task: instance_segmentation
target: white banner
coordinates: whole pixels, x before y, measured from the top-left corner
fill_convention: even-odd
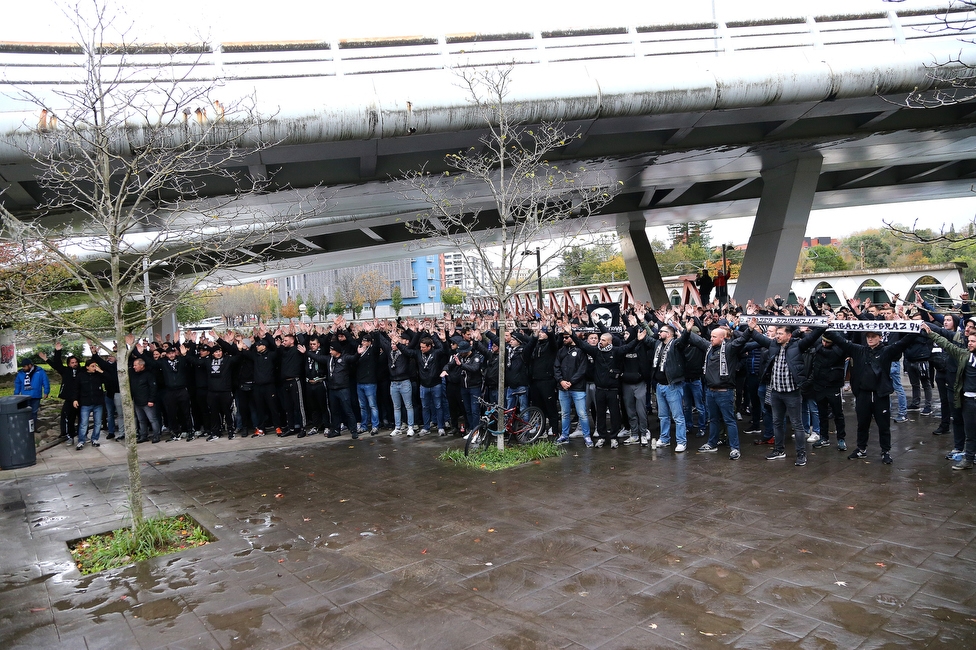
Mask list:
[[[801,326],[816,327],[823,327],[828,325],[828,317],[824,316],[777,316],[756,316],[754,317],[759,325],[768,326],[792,326],[797,327]],[[745,316],[740,316],[740,320],[744,318],[747,320],[753,317]]]
[[[915,320],[856,320],[852,321],[842,320],[837,320],[830,324],[828,329],[832,331],[846,331],[859,332],[872,331],[899,332],[920,333],[923,321]]]

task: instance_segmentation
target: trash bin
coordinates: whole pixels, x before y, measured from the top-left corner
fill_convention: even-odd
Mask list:
[[[31,415],[30,398],[23,396],[0,397],[0,469],[5,470],[17,469],[36,465],[36,450],[34,437],[33,422]]]

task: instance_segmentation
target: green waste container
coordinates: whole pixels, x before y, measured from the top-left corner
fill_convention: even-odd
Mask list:
[[[31,416],[30,398],[23,396],[0,397],[0,470],[10,470],[33,466],[36,462],[36,450],[34,436],[33,420]]]

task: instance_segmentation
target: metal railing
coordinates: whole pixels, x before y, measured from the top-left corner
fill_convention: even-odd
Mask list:
[[[204,79],[249,80],[326,77],[407,72],[467,66],[526,65],[644,57],[712,58],[733,52],[820,49],[853,44],[902,43],[937,40],[957,40],[972,28],[976,14],[964,6],[945,7],[849,15],[790,17],[757,21],[708,22],[693,24],[625,25],[580,30],[524,31],[490,34],[456,34],[427,37],[382,38],[353,40],[200,44],[175,52],[166,45],[145,45],[125,56],[131,67],[192,67],[194,76]],[[69,44],[0,43],[0,66],[5,70],[0,85],[22,83],[49,84],[71,81],[81,61],[80,49]]]

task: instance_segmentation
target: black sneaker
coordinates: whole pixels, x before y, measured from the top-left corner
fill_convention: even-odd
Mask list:
[[[233,440],[238,436],[234,433],[230,433],[229,435],[228,433],[228,440]]]
[[[893,461],[889,453],[890,452],[885,451],[882,455],[882,460],[883,464],[890,465],[894,462]]]
[[[91,443],[92,447],[100,447],[100,443],[98,441],[94,441]]]
[[[933,431],[932,434],[937,436],[942,435],[948,434],[950,432],[946,429],[944,429],[940,427]]]
[[[786,455],[785,451],[777,451],[773,450],[766,455],[766,459],[769,460],[785,459]]]
[[[800,467],[804,466],[807,464],[807,460],[806,455],[801,455],[796,458],[794,465]]]
[[[812,448],[821,448],[830,447],[830,443],[829,439],[821,438],[820,440],[812,444]]]
[[[212,434],[206,438],[207,443],[208,442],[216,440],[220,438],[220,435],[216,434]]]
[[[866,451],[856,448],[848,457],[849,460],[862,459],[867,457]]]
[[[920,410],[920,406],[918,405],[909,405],[906,410],[907,411],[918,411]]]
[[[303,430],[297,434],[297,438],[303,438],[307,436],[306,432]]]

